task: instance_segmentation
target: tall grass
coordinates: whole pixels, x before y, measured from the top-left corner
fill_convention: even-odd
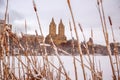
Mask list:
[[[94,51],[94,47],[92,47],[93,52],[92,59],[90,56],[90,52],[88,48],[88,43],[87,45],[86,39],[83,28],[81,25],[82,24],[78,24],[79,27],[85,42],[85,48],[87,52],[88,62],[90,64],[86,65],[84,62],[83,57],[84,56],[82,50],[81,45],[78,34],[77,29],[77,27],[73,13],[72,7],[70,3],[70,0],[67,0],[68,8],[69,8],[72,19],[73,26],[72,24],[71,26],[71,22],[69,22],[70,32],[72,40],[72,53],[69,53],[58,47],[57,47],[53,41],[54,40],[50,37],[52,43],[50,47],[52,47],[54,50],[54,54],[57,58],[59,63],[59,67],[58,67],[48,59],[48,55],[45,44],[44,40],[43,38],[42,44],[43,42],[43,46],[41,46],[41,43],[38,38],[38,34],[36,30],[36,37],[39,47],[39,48],[41,51],[42,61],[44,62],[40,62],[37,56],[29,56],[29,51],[28,53],[29,47],[29,46],[27,38],[25,37],[25,46],[22,45],[18,37],[6,26],[7,22],[6,23],[8,11],[8,0],[7,1],[7,2],[5,14],[4,30],[3,31],[1,35],[0,33],[0,80],[63,80],[63,76],[65,80],[72,80],[67,72],[65,67],[61,59],[58,51],[60,51],[64,54],[66,54],[73,57],[73,61],[75,80],[79,80],[78,77],[79,76],[77,66],[77,62],[79,63],[82,68],[82,72],[83,74],[84,80],[87,80],[86,69],[86,68],[91,72],[91,76],[90,79],[95,80],[103,80],[101,66],[100,61],[99,64],[100,66],[96,68],[95,69]],[[101,23],[104,37],[106,43],[107,51],[108,49],[108,54],[111,66],[113,80],[119,80],[120,78],[119,70],[120,64],[120,62],[118,52],[118,48],[116,44],[115,36],[114,31],[112,25],[112,21],[110,16],[108,17],[110,24],[112,33],[113,41],[115,46],[115,50],[114,53],[116,62],[116,66],[115,67],[112,58],[109,40],[109,34],[107,28],[105,14],[102,0],[97,0],[97,6],[99,13]],[[75,45],[72,30],[72,25],[74,29],[74,30],[77,40],[78,49],[80,58],[78,59],[74,56],[73,55],[75,52],[74,47],[75,49]],[[40,20],[39,16],[37,12],[37,7],[34,1],[34,0],[33,1],[33,6],[35,14],[37,18],[38,24],[40,31],[42,37],[45,38],[44,37],[41,24],[40,25]],[[16,75],[15,58],[18,60],[18,76]],[[10,50],[10,38],[11,38],[14,44],[14,45],[11,52]],[[20,50],[24,56],[26,60],[26,64],[22,58]],[[12,55],[12,64],[10,61],[10,51],[11,53]],[[32,54],[37,55],[36,51],[31,51]],[[91,36],[93,40],[93,32],[91,28]],[[18,51],[19,52],[15,52],[15,48],[19,49],[18,50]],[[22,37],[26,36],[22,33],[21,32]],[[26,22],[25,20],[25,27],[27,27]],[[26,35],[27,33],[27,28],[25,28],[26,30]],[[115,70],[117,70],[117,76],[115,71]],[[19,55],[17,56],[15,56],[16,53]],[[9,65],[13,64],[12,65],[12,66]],[[100,68],[100,70],[97,69]],[[55,74],[56,72],[56,76]]]
[[[102,26],[104,37],[105,40],[108,53],[111,66],[113,76],[113,80],[114,80],[118,79],[116,78],[115,69],[113,65],[113,62],[111,54],[113,54],[111,52],[109,40],[109,36],[107,28],[105,15],[104,11],[103,4],[102,0],[97,0],[98,5],[97,3],[98,7],[98,9],[99,13]],[[109,16],[109,21],[111,26],[112,32],[113,40],[115,43],[114,35],[112,27],[112,22]],[[119,73],[118,72],[118,74],[119,74]]]
[[[84,67],[83,62],[84,64],[83,60],[83,56],[82,53],[83,55],[80,45],[82,44],[80,44],[78,35],[75,22],[72,10],[70,2],[70,0],[67,0],[68,5],[72,19],[73,25],[74,25],[74,29],[77,40],[78,48],[80,56],[81,64],[84,77],[84,80],[86,80],[86,76]]]

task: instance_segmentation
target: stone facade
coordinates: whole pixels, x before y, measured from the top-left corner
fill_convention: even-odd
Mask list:
[[[58,27],[58,34],[56,33],[56,25],[53,18],[52,18],[52,20],[49,26],[49,34],[47,36],[45,40],[45,42],[49,44],[51,43],[51,38],[52,38],[53,41],[57,45],[61,44],[61,43],[66,43],[67,42],[66,36],[65,36],[65,28],[63,23],[61,19]],[[52,37],[50,38],[50,37]]]

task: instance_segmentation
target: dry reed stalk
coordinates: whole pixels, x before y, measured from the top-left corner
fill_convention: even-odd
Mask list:
[[[34,0],[33,1],[33,7],[36,14],[37,19],[40,31],[41,35],[43,38],[44,39],[44,34],[43,36],[42,28],[40,23],[40,19],[38,13],[37,12],[37,8]],[[44,40],[42,42],[43,44],[43,50],[45,55],[47,55],[47,53]]]
[[[73,35],[72,30],[71,22],[69,21],[70,33],[71,33],[72,43],[72,56],[74,54],[74,50],[75,46],[74,43],[74,39]]]
[[[32,63],[29,57],[28,56],[27,52],[23,50],[23,51],[28,63],[30,64],[30,62],[35,73],[37,73],[35,72],[39,73]],[[30,74],[32,74],[32,72],[29,67],[30,66],[27,67],[24,65],[28,71],[28,74]],[[23,62],[22,62],[20,58],[17,58],[19,62],[21,62],[23,66]],[[29,79],[29,75],[28,76],[28,80]],[[19,43],[19,45],[20,45],[20,44]]]
[[[91,68],[92,70],[93,68],[93,63],[92,63],[89,53],[90,55],[88,48],[88,44],[87,46],[86,40],[82,27],[80,23],[78,24],[83,37],[85,42],[85,46],[87,53],[89,61],[88,65],[89,64]],[[94,80],[94,77],[92,72],[91,70],[92,80]]]
[[[23,74],[24,76],[25,74],[25,72],[24,67],[21,63],[22,69]],[[24,77],[24,80],[25,80],[25,76]]]
[[[12,73],[12,77],[13,79],[11,80],[20,80],[14,75],[16,74]]]
[[[104,37],[105,40],[108,53],[111,66],[113,76],[113,80],[116,80],[115,69],[114,71],[113,63],[111,55],[110,44],[109,43],[108,34],[107,30],[105,17],[104,10],[102,2],[102,0],[99,0],[97,1],[98,5],[98,9],[99,13],[102,26]]]
[[[89,63],[91,69],[92,70],[91,72],[92,78],[92,80],[96,80],[94,78],[94,73],[92,72],[93,71],[95,71],[93,66],[95,65],[92,63],[92,62],[89,51],[88,46],[86,40],[86,38],[84,34],[84,31],[80,23],[78,24],[83,37],[84,38],[85,46],[87,53],[89,61],[88,65]]]
[[[29,69],[30,67],[30,63],[28,59],[28,57],[27,59],[28,55],[28,52],[27,54],[28,50],[28,41],[26,35],[25,38],[25,45],[24,50],[25,48],[24,53],[25,56],[27,60],[27,65]],[[30,72],[27,68],[27,73],[30,74]],[[24,37],[23,33],[21,32],[22,37]],[[27,79],[29,79],[29,75],[27,75]],[[26,24],[25,22],[25,26],[26,28]],[[27,56],[27,57],[26,57],[26,56]]]
[[[42,27],[41,26],[39,17],[37,12],[37,8],[34,0],[33,0],[33,4],[34,10],[35,11],[38,23],[41,35],[43,38],[44,39],[43,32],[42,31]],[[46,55],[47,54],[46,50],[45,43],[43,39],[43,43],[42,41],[43,45],[43,50],[41,49],[43,53],[44,50]],[[43,63],[45,63],[44,59],[43,58]],[[42,53],[42,55],[43,55],[43,54]]]
[[[93,70],[95,68],[94,65],[95,58],[94,55],[95,57],[94,46],[94,41],[93,42],[92,48],[92,52],[93,56],[92,54],[93,58],[92,57],[93,61]],[[94,39],[93,38],[93,29],[91,27],[91,37],[93,41]]]
[[[50,65],[48,61],[50,61],[48,59],[48,55],[45,55],[46,62],[47,72],[48,70],[47,74],[49,79],[53,79],[53,76],[51,75],[54,75],[50,73],[52,73],[50,69]]]
[[[77,71],[76,61],[74,57],[73,60],[73,61],[75,73],[75,77],[76,79],[74,80],[78,80],[78,76]]]
[[[24,50],[18,41],[19,46],[22,50],[23,51],[26,58],[29,63],[31,63],[32,67],[36,74],[36,71],[38,74],[37,68],[36,70],[36,66],[35,68],[33,64],[31,61],[28,56],[27,52],[25,51]],[[30,68],[27,67],[26,69],[28,70],[28,74],[31,74],[32,74],[32,70],[31,72]],[[29,75],[28,75],[28,79],[29,79]],[[17,57],[17,59],[18,59],[18,58]],[[19,60],[20,62],[20,59]],[[21,60],[21,62],[22,62],[22,61]],[[23,66],[23,63],[22,64]],[[25,65],[24,64],[24,66],[25,66]]]
[[[40,45],[40,41],[38,39],[38,35],[37,31],[35,31],[36,33],[36,38],[39,44],[39,46],[41,50],[42,54],[43,62],[44,66],[43,64],[45,70],[47,67],[47,65],[49,69],[47,70],[50,71],[49,65],[50,66],[48,62],[48,58],[46,48],[44,44],[45,44],[43,40],[43,46]],[[44,55],[44,53],[45,53],[45,54]],[[47,72],[46,73],[47,75]]]
[[[21,59],[18,58],[20,57],[15,56],[20,63],[21,61],[21,65],[22,65],[31,72],[32,72],[30,68],[26,65],[25,65]]]
[[[33,65],[37,68],[38,59],[37,58],[35,54],[33,55],[35,56],[29,56],[32,58],[30,58]]]
[[[72,19],[74,27],[74,30],[76,35],[78,46],[79,53],[80,55],[81,65],[84,78],[84,80],[86,80],[86,76],[85,72],[83,59],[81,47],[79,46],[82,44],[80,44],[78,35],[75,22],[72,10],[70,3],[70,0],[67,0],[68,5]]]
[[[14,55],[15,49],[13,47],[12,54],[12,70],[14,75],[15,73],[15,56],[14,58],[15,53]]]
[[[60,72],[62,74],[65,76],[67,75],[63,72],[61,72],[63,71],[58,69],[60,68],[57,68],[54,64],[49,61],[48,61],[50,65]],[[62,67],[61,68],[62,70]]]
[[[104,36],[105,38],[106,34],[105,36],[105,30],[104,26],[103,21],[101,10],[99,4],[100,6],[100,4],[99,0],[97,0],[97,6],[99,7],[97,7],[99,14],[101,23]]]
[[[100,59],[98,65],[96,61],[96,64],[97,66],[95,70],[96,71],[96,75],[94,75],[94,79],[97,80],[103,80],[102,75],[102,73],[101,66]],[[97,75],[98,75],[98,76],[97,77]],[[101,77],[98,77],[99,76]]]
[[[1,39],[1,46],[0,44],[1,48],[1,61],[0,59],[1,63],[1,78],[4,78],[4,67],[3,63],[5,59],[4,52],[4,48],[3,44],[4,38],[2,34]]]
[[[114,34],[112,23],[111,17],[109,15],[108,17],[111,28],[112,34],[114,45],[114,52],[116,63],[117,71],[118,75],[117,73],[118,77],[117,77],[119,80],[119,62],[118,64],[119,60],[118,49],[117,45]]]
[[[8,13],[8,4],[9,3],[8,0],[7,0],[6,9],[5,9],[5,16],[4,16],[4,19],[5,21],[4,21],[4,30],[2,34],[3,34],[2,37],[3,39],[1,40],[1,47],[2,47],[3,55],[5,55],[6,54],[5,51],[7,51],[8,54],[8,46],[7,45],[3,45],[6,44],[7,42],[5,42],[6,41],[6,37],[5,37],[6,31],[5,30],[6,30],[6,20],[7,20],[7,13]],[[3,75],[6,80],[8,75],[7,73],[8,70],[7,70],[6,65],[3,64],[3,72],[4,72],[4,75]],[[6,60],[5,59],[3,59],[3,63],[6,63]],[[4,58],[7,58],[4,56]],[[3,40],[3,41],[2,40]]]
[[[44,52],[41,45],[39,44],[41,44],[38,38],[38,34],[36,30],[35,29],[36,37],[37,42],[38,40],[39,47],[42,53],[41,52],[42,56],[43,56]],[[43,64],[45,62],[44,57],[41,58],[43,58]]]
[[[116,42],[115,39],[114,33],[112,25],[112,21],[110,16],[108,16],[109,21],[111,28],[113,40],[114,44]]]
[[[52,41],[53,48],[55,51],[55,53],[54,53],[57,57],[59,61],[59,63],[60,63],[63,70],[65,74],[66,80],[71,80],[69,77],[63,64],[58,53],[57,47],[55,45],[50,35],[51,43]]]
[[[102,77],[102,73],[101,64],[99,60],[99,69],[100,69],[99,73],[101,73],[100,77],[101,76]]]
[[[10,62],[9,61],[10,61],[9,58],[8,58],[9,56],[8,53],[7,54],[8,57],[4,57],[3,63],[6,63],[7,60],[7,64],[2,66],[5,69],[3,71],[4,71],[4,78],[6,78],[7,79],[7,77],[9,75],[9,73],[7,73],[8,72],[8,69],[6,68],[7,65],[9,67]],[[7,42],[7,40],[8,38],[5,37],[4,35],[2,36],[2,44]],[[7,46],[5,45],[6,49],[4,48],[4,45],[2,45],[2,48],[5,49],[4,51],[6,51],[9,52],[9,48],[8,48],[9,47],[9,43],[7,44]],[[11,33],[9,31],[7,32],[4,31],[4,34],[7,34],[8,35],[9,32],[11,37]],[[8,36],[7,36],[8,37]],[[5,52],[4,52],[5,53]],[[19,73],[20,74],[20,73]],[[20,77],[19,77],[20,78]]]
[[[5,65],[4,69],[5,71],[4,72],[5,75],[3,75],[3,79],[1,79],[1,80],[5,79],[3,80],[9,80],[10,79],[14,80],[18,80],[14,73],[10,70],[10,68],[7,64],[3,62],[4,67]],[[5,68],[6,68],[7,69],[5,69]]]
[[[2,47],[2,51],[4,52],[2,54],[3,54],[2,64],[3,66],[2,67],[3,67],[3,78],[7,79],[7,76],[8,76],[7,72],[8,72],[8,70],[6,66],[8,65],[7,57],[8,55],[6,54],[6,50],[7,48],[6,48],[7,47],[7,41],[6,41],[6,33],[5,33],[5,28],[2,35],[2,38],[1,38],[1,47]],[[6,56],[7,55],[7,56]]]
[[[42,40],[43,46],[43,50],[46,55],[47,53],[44,40],[44,36],[42,30],[41,23],[40,25],[40,20],[39,16],[37,12],[37,8],[34,0],[33,1],[33,7],[36,14],[37,19],[40,31],[42,38],[43,36],[43,42]]]
[[[97,74],[96,73],[95,71],[91,69],[88,65],[84,64],[84,67],[91,71],[92,71],[92,73],[100,79],[102,79],[102,77]],[[81,61],[72,55],[65,51],[59,48],[57,49],[66,55],[71,56],[73,56],[75,60],[79,62],[81,65]]]
[[[10,62],[9,51],[9,35],[6,30],[7,30],[5,24],[4,22],[4,28],[5,26],[2,37],[4,39],[1,39],[2,45],[1,46],[3,50],[2,49],[4,57],[3,62],[7,64],[5,65],[4,66],[3,64],[4,72],[4,77],[7,78],[8,74],[6,73],[8,70],[6,67],[6,65],[9,66],[10,66]],[[8,7],[8,3],[7,1],[7,5]],[[7,58],[6,56],[7,54]],[[7,14],[7,11],[6,12]]]
[[[26,65],[25,65],[21,59],[18,59],[20,58],[16,56],[16,57],[18,60],[19,61],[20,61],[23,66],[28,70],[30,71],[30,73],[26,73],[28,76],[29,74],[28,80],[30,79],[30,76],[35,78],[33,73],[36,73],[37,72],[40,77],[43,77],[37,70],[34,66],[32,66],[33,70],[33,72],[31,68],[30,68]]]
[[[2,63],[3,61],[3,67],[2,65],[3,69],[4,74],[3,72],[4,75],[3,75],[5,79],[9,79],[7,77],[10,75],[6,73],[8,73],[10,69],[7,68],[10,68],[10,52],[9,54],[10,50],[10,43],[9,45],[10,41],[9,43],[9,37],[10,37],[8,32],[6,31],[8,31],[8,27],[5,26],[4,30],[2,34],[3,34],[1,40],[1,45],[3,53],[1,54],[5,55],[3,57]],[[5,64],[4,65],[4,63],[5,63]]]
[[[44,39],[44,38],[41,25],[40,22],[40,20],[37,12],[37,8],[35,3],[34,0],[33,0],[33,4],[34,10],[36,14],[37,19],[40,31],[41,34],[43,38]],[[47,55],[47,53],[44,40],[42,42],[43,44],[43,48],[42,52],[46,55]],[[46,60],[46,63],[45,62],[43,57],[43,63],[45,64],[48,63]],[[44,57],[47,58],[47,57],[48,56]],[[44,65],[45,68],[47,65],[46,66]],[[43,52],[43,51],[44,51],[45,52]],[[43,55],[43,54],[42,53],[42,55]],[[48,65],[49,66],[49,64]]]
[[[59,63],[59,70],[57,76],[57,80],[61,80],[61,75],[62,69]]]
[[[30,63],[28,59],[29,58],[25,58],[27,59],[27,65],[30,70]],[[32,73],[27,69],[27,74],[30,74]],[[31,76],[27,75],[28,80],[30,77]]]
[[[81,61],[72,55],[65,51],[59,48],[57,49],[66,55],[71,56],[72,56],[76,59],[75,60],[81,64]],[[94,73],[94,76],[95,74],[98,78],[102,79],[102,77],[96,74],[96,72],[92,70],[91,69],[88,65],[84,64],[83,64],[85,68],[86,68]]]
[[[8,32],[7,32],[9,29],[8,25],[6,28],[6,33],[5,31],[6,35],[6,42],[7,46],[6,44],[6,50],[7,60],[7,64],[10,68],[10,36]]]
[[[31,60],[27,55],[24,56],[26,57],[30,65],[31,64],[31,66],[33,69],[35,73],[39,73],[34,65]],[[26,54],[26,53],[25,53]]]
[[[20,68],[20,62],[18,62],[18,69],[19,79],[21,78],[21,74],[20,71],[21,73]],[[21,59],[21,57],[22,56],[18,55],[19,59]]]
[[[40,32],[43,37],[42,27],[41,26],[39,17],[37,12],[37,8],[34,0],[33,1],[33,7],[36,14],[37,19],[40,31]]]
[[[74,54],[74,40],[72,32],[71,22],[69,21],[70,32],[71,32],[72,44],[71,43],[72,47],[72,55]],[[73,58],[74,67],[75,73],[75,77],[76,79],[74,80],[78,80],[78,77],[76,64],[75,58],[76,57],[72,56]]]
[[[100,1],[101,9],[101,11],[103,19],[104,29],[105,27],[105,32],[109,32],[107,30],[106,21],[105,14],[103,6],[103,4],[102,0],[98,0]]]

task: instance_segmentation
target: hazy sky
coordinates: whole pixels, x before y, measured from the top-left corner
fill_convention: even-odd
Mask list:
[[[104,39],[100,22],[99,15],[97,8],[96,1],[98,0],[70,0],[73,12],[75,19],[79,34],[80,40],[83,41],[83,37],[81,35],[78,25],[78,23],[81,23],[82,26],[86,37],[88,41],[89,36],[90,38],[91,27],[92,27],[94,34],[94,42],[96,43],[100,43],[105,44]],[[37,7],[38,12],[40,19],[40,21],[44,35],[45,37],[49,32],[49,25],[51,21],[52,17],[53,17],[55,21],[57,26],[59,25],[60,19],[62,19],[65,26],[65,34],[69,40],[71,37],[70,38],[69,23],[69,19],[71,22],[71,18],[69,10],[67,3],[67,0],[35,0]],[[33,34],[35,34],[35,30],[37,30],[39,32],[38,26],[35,13],[33,7],[32,0],[9,0],[9,9],[10,22],[13,26],[13,31],[15,31],[15,28],[17,33],[24,32],[25,32],[24,26],[25,20],[25,18],[27,23],[28,29],[28,33]],[[113,24],[113,28],[115,33],[115,39],[120,42],[120,28],[119,30],[120,24],[120,0],[103,0],[103,4],[107,21],[108,21],[107,16],[111,16]],[[6,0],[0,0],[0,19],[4,19],[4,14],[5,10]],[[111,33],[109,24],[107,24],[107,26],[109,30],[109,36],[111,42],[112,40]]]

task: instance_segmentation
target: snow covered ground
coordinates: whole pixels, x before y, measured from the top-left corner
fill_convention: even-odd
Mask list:
[[[100,70],[99,63],[100,61],[101,65],[100,65],[101,67],[102,72],[103,70],[103,80],[112,80],[112,73],[110,64],[109,59],[109,57],[107,56],[95,56],[95,66],[96,66],[98,70]],[[74,69],[73,61],[73,57],[71,56],[60,56],[61,61],[62,59],[63,64],[65,67],[65,68],[69,75],[72,80],[75,80]],[[80,64],[77,60],[76,62],[77,66],[78,79],[80,80],[84,80],[83,79],[82,69]],[[50,61],[55,65],[58,67],[59,67],[59,62],[57,57],[55,56],[49,56],[48,59],[49,57],[49,61]],[[36,57],[37,61],[38,61],[38,65],[42,66],[42,62],[43,58],[40,56],[33,56],[32,57]],[[19,59],[15,58],[15,71],[17,76],[18,72],[18,68],[17,70],[18,66],[18,60]],[[90,71],[90,69],[89,71],[86,67],[85,69],[87,77],[88,80],[91,76]],[[89,64],[87,60],[88,60],[88,56],[83,56],[84,62],[85,64],[89,66]],[[22,61],[26,64],[27,64],[27,62],[25,58],[25,56],[21,56]],[[113,62],[115,62],[114,58],[115,60],[114,56],[112,56],[113,60]],[[80,59],[79,56],[74,56],[78,59]],[[11,55],[10,60],[12,63],[12,57]],[[21,68],[21,72],[20,72],[22,75],[22,65]],[[12,65],[13,64],[9,65],[12,66]],[[120,56],[119,59],[120,61]],[[28,56],[30,57],[32,56],[30,56]]]

